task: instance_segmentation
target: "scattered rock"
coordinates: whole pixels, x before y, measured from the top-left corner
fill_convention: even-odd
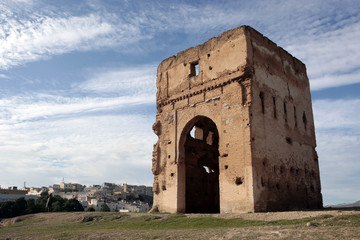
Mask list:
[[[307,225],[305,226],[310,227],[317,227],[319,224],[313,222],[309,222],[305,224]]]
[[[82,222],[90,222],[94,220],[95,219],[91,216],[85,216],[82,218]]]

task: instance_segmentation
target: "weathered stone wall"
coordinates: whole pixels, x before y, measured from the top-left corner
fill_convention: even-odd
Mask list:
[[[157,116],[153,128],[158,137],[158,141],[154,146],[153,163],[154,183],[154,205],[159,211],[176,212],[207,212],[202,206],[208,206],[213,199],[218,199],[218,206],[208,211],[234,212],[259,211],[320,206],[321,198],[319,177],[309,84],[304,65],[256,31],[247,26],[243,26],[211,39],[202,45],[184,51],[163,61],[158,67],[157,80]],[[289,188],[279,180],[284,178],[293,183]],[[301,197],[303,202],[292,204],[292,197]],[[283,102],[286,102],[287,114],[283,112]],[[196,135],[189,134],[194,126]],[[296,127],[295,122],[294,105],[296,109]]]
[[[310,90],[305,65],[272,42],[267,40],[257,32],[250,30],[251,48],[249,54],[254,71],[252,92],[251,119],[251,129],[254,176],[255,211],[297,209],[302,208],[317,208],[322,207],[322,201],[318,161],[315,149],[316,145]]]

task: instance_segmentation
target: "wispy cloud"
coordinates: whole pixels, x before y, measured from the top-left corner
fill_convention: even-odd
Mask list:
[[[73,84],[73,88],[78,89],[82,91],[102,93],[116,93],[120,95],[148,95],[155,96],[156,90],[156,66],[141,66],[134,68],[132,67],[124,69],[100,69],[92,70],[89,75],[91,75],[89,79],[85,81],[78,84]]]
[[[41,94],[37,94],[32,96],[17,96],[6,99],[0,99],[0,124],[13,124],[28,121],[40,120],[46,118],[53,118],[66,117],[81,113],[101,111],[102,110],[113,110],[136,105],[153,103],[155,98],[151,95],[127,96],[108,98],[97,97],[93,98],[83,97],[67,97]]]
[[[354,19],[355,23],[350,21],[348,26],[332,31],[319,33],[316,35],[300,39],[296,44],[288,46],[287,49],[306,63],[311,81],[311,90],[318,90],[330,87],[334,87],[356,83],[360,83],[360,65],[357,59],[360,59],[360,42],[356,40],[360,38],[360,19]]]
[[[17,184],[22,185],[22,181],[26,181],[31,185],[38,186],[42,184],[59,182],[61,178],[65,177],[67,181],[80,182],[84,184],[100,183],[105,180],[121,183],[127,181],[134,183],[145,183],[150,185],[152,180],[151,167],[151,159],[152,145],[147,143],[155,141],[155,136],[148,126],[152,124],[153,119],[145,116],[133,115],[110,115],[101,116],[84,116],[71,119],[50,119],[34,122],[26,122],[14,125],[2,126],[0,130],[0,163],[3,167],[1,177],[2,184],[9,185]],[[13,176],[18,176],[15,184]]]
[[[17,65],[24,62],[37,60],[55,54],[59,54],[77,50],[84,50],[101,45],[106,45],[110,44],[107,39],[108,35],[113,31],[113,26],[110,24],[101,20],[99,16],[93,15],[88,16],[64,18],[51,18],[45,17],[34,21],[16,22],[9,22],[7,26],[2,25],[0,33],[0,66],[3,68],[8,68],[13,65]]]
[[[359,125],[360,117],[360,99],[342,99],[334,100],[330,99],[315,100],[313,104],[316,123],[316,130],[321,131],[331,129],[353,129],[360,132],[360,123]]]
[[[0,74],[0,79],[9,79],[10,77],[4,74]]]
[[[104,180],[118,182],[127,182],[151,185],[152,178],[151,167],[151,160],[152,144],[157,140],[151,129],[155,116],[140,110],[150,106],[155,110],[155,78],[156,66],[150,65],[126,68],[103,68],[93,69],[85,75],[90,77],[83,82],[73,85],[67,92],[59,91],[54,91],[50,93],[36,92],[32,91],[27,93],[0,98],[0,165],[4,166],[1,183],[7,185],[20,185],[24,181],[31,185],[49,184],[59,182],[63,176],[69,181],[87,184],[100,183]],[[137,115],[132,115],[133,108],[137,108]]]
[[[360,99],[335,100],[327,99],[325,100],[317,100],[313,102],[317,141],[317,149],[319,157],[320,169],[324,201],[325,204],[331,204],[358,200],[360,195],[357,178],[360,171],[360,121]]]
[[[14,2],[0,4],[0,17],[2,18],[0,28],[0,68],[5,69],[28,62],[46,58],[55,55],[67,53],[75,51],[87,51],[114,46],[125,46],[146,38],[148,37],[141,34],[140,30],[138,25],[134,25],[131,21],[126,21],[118,16],[107,11],[103,11],[84,13],[71,12],[72,9],[62,12],[53,8],[49,5],[40,1],[33,5],[29,3],[24,5]],[[86,5],[80,3],[80,5],[85,7]]]
[[[164,39],[158,39],[157,35],[166,32],[167,34],[186,33],[186,40],[193,40],[187,47],[200,43],[230,28],[245,24],[251,25],[279,44],[294,55],[302,60],[307,65],[313,91],[326,88],[351,84],[360,82],[360,66],[358,62],[360,45],[359,41],[360,33],[360,14],[354,10],[352,1],[340,4],[330,2],[316,1],[305,5],[297,1],[278,2],[274,1],[256,1],[251,3],[240,3],[236,1],[230,1],[225,4],[221,4],[217,2],[203,2],[198,4],[153,2],[134,7],[132,3],[124,1],[113,9],[104,3],[92,2],[88,4],[96,11],[81,15],[68,9],[67,13],[57,13],[52,9],[42,12],[37,11],[29,16],[18,19],[12,13],[15,7],[21,8],[20,3],[13,6],[9,4],[3,8],[3,21],[0,28],[0,67],[4,69],[27,62],[42,59],[57,54],[62,54],[74,51],[86,51],[103,48],[114,47],[128,53],[128,45],[132,51],[141,47],[133,44],[145,39],[149,40],[149,44],[155,45],[162,41],[161,45],[166,44]],[[261,20],[255,16],[262,16]]]

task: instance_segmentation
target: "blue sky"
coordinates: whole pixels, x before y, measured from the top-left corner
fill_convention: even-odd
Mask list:
[[[66,182],[79,182],[85,184],[96,184],[108,182],[152,185],[153,177],[151,171],[152,146],[157,140],[150,127],[155,120],[156,68],[162,60],[192,46],[196,46],[229,29],[244,25],[252,26],[306,64],[311,85],[324,204],[332,204],[360,200],[360,10],[357,1],[325,1],[321,0],[301,1],[161,1],[49,0],[1,0],[0,5],[0,183],[3,187],[16,185],[39,186],[59,183],[64,176]]]

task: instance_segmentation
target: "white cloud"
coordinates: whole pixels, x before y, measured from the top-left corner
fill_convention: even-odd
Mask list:
[[[84,50],[99,45],[106,45],[110,44],[106,38],[113,30],[113,26],[105,21],[102,21],[100,17],[96,15],[90,15],[82,17],[58,18],[52,18],[46,17],[33,21],[17,22],[14,20],[9,20],[8,25],[2,26],[0,33],[1,38],[0,41],[0,66],[3,68],[8,68],[13,65],[17,65],[24,62],[37,60],[53,54],[60,54],[76,50]]]
[[[137,68],[117,69],[96,69],[95,71],[91,71],[91,75],[90,79],[79,84],[74,84],[72,88],[77,88],[82,91],[86,91],[102,93],[117,93],[121,95],[125,94],[130,95],[146,94],[154,96],[155,100],[156,86],[156,66],[142,66]]]
[[[107,47],[114,47],[120,51],[127,53],[141,49],[140,45],[133,44],[145,39],[150,40],[149,45],[154,46],[151,40],[161,33],[184,33],[184,41],[191,39],[194,45],[202,42],[230,28],[245,24],[251,25],[279,44],[306,64],[311,81],[312,90],[317,90],[356,83],[360,82],[359,64],[357,60],[360,56],[360,44],[358,40],[360,36],[360,24],[359,13],[354,9],[351,1],[342,4],[322,1],[314,1],[306,4],[296,1],[279,2],[275,1],[256,1],[251,3],[240,3],[235,1],[226,3],[206,2],[196,5],[181,3],[163,3],[157,2],[145,3],[134,8],[133,4],[125,1],[112,9],[107,5],[94,2],[89,3],[92,7],[93,11],[79,17],[69,9],[67,13],[58,13],[53,9],[45,11],[37,11],[33,8],[34,12],[19,20],[12,12],[16,8],[22,8],[20,3],[10,7],[2,7],[4,20],[0,26],[0,67],[4,69],[30,61],[34,61],[48,57],[54,54],[62,54],[74,51],[87,51]],[[95,76],[92,83],[88,82],[87,88],[96,87]],[[122,73],[112,72],[107,77],[111,78]],[[162,45],[167,43],[166,39],[157,39]],[[35,6],[50,7],[44,3]],[[98,86],[98,92],[105,88]],[[261,20],[255,16],[262,16]]]
[[[154,87],[155,83],[154,68],[145,66],[121,70],[111,69],[93,70],[99,73],[89,80],[74,86],[69,92],[78,96],[76,97],[36,93],[19,95],[0,99],[0,163],[3,167],[0,182],[5,185],[22,185],[22,181],[26,181],[28,185],[37,186],[59,182],[63,176],[69,181],[85,184],[98,184],[106,180],[119,183],[126,181],[135,184],[146,184],[151,185],[152,180],[151,165],[152,146],[156,141],[156,136],[152,132],[151,126],[155,120],[155,116],[143,114],[132,115],[128,112],[135,107],[143,108],[151,105],[154,109],[155,95]],[[105,97],[100,94],[96,97],[90,96],[79,96],[78,90],[88,92],[105,93],[116,93],[111,97]]]
[[[317,100],[313,102],[317,141],[322,187],[322,191],[325,205],[346,202],[350,202],[359,200],[360,193],[358,185],[360,179],[360,99],[350,99],[332,100],[329,99],[325,100]]]
[[[126,96],[109,98],[95,97],[97,98],[79,97],[67,97],[48,95],[39,94],[32,96],[16,96],[9,99],[0,99],[0,124],[11,124],[26,121],[32,121],[52,117],[62,117],[71,116],[71,114],[75,114],[105,110],[110,110],[118,109],[135,105],[153,103],[154,101],[154,96],[150,95]]]
[[[154,21],[150,21],[150,25],[162,31],[173,32],[179,31],[187,33],[185,36],[198,44],[228,29],[241,25],[247,24],[255,28],[277,43],[306,64],[311,82],[311,89],[314,91],[326,88],[360,83],[360,50],[360,13],[353,8],[355,2],[349,1],[339,3],[319,1],[314,1],[305,4],[298,1],[288,1],[284,2],[274,1],[255,1],[250,4],[237,2],[217,3],[204,3],[200,5],[176,4],[165,12],[163,8],[157,9],[151,9],[151,14],[145,10],[146,14],[154,17]]]
[[[329,99],[324,99],[320,100],[316,100],[313,102],[314,112],[314,116],[316,124],[316,130],[320,131],[332,129],[355,129],[356,131],[360,131],[360,99],[339,99],[335,100]]]
[[[111,111],[122,109],[128,109],[133,106],[137,106],[149,104],[155,104],[156,84],[156,68],[153,66],[140,66],[123,69],[92,69],[90,75],[90,79],[73,85],[71,89],[66,94],[74,94],[78,97],[60,95],[59,91],[52,94],[38,92],[19,95],[6,98],[0,98],[0,123],[5,125],[19,123],[26,121],[35,121],[50,118],[72,117],[84,113],[97,113],[104,110]],[[79,96],[79,92],[86,95],[84,96]],[[95,97],[89,93],[96,93]],[[109,92],[111,97],[107,96]]]
[[[85,12],[81,14],[75,13],[75,9],[67,8],[62,6],[61,10],[54,7],[46,3],[40,1],[33,4],[24,4],[17,2],[10,2],[0,3],[0,68],[5,69],[28,62],[46,58],[54,55],[63,54],[75,51],[87,51],[116,46],[126,46],[140,40],[149,37],[140,33],[140,26],[132,24],[132,21],[107,11],[85,11],[86,3],[79,3],[79,8],[83,7]]]
[[[59,182],[63,176],[69,181],[91,184],[100,183],[106,181],[140,183],[152,184],[151,161],[152,144],[156,141],[156,136],[152,133],[151,125],[155,119],[149,117],[136,115],[107,115],[105,116],[86,116],[69,119],[46,120],[9,125],[0,129],[0,165],[3,166],[0,178],[1,183],[7,185],[17,184],[21,186],[24,180],[30,185],[36,186]]]
[[[302,37],[293,45],[287,46],[287,49],[306,63],[311,82],[311,90],[318,90],[326,88],[347,85],[355,83],[360,83],[360,64],[358,60],[360,57],[360,42],[356,40],[360,38],[360,20],[356,18],[357,22],[349,22],[349,25],[343,27],[343,28],[332,31],[324,32],[311,36]]]
[[[0,74],[0,79],[9,79],[10,77],[4,74]]]

